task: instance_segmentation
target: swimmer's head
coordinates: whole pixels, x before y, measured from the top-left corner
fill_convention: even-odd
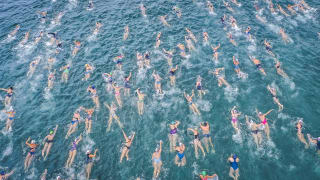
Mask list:
[[[260,112],[257,114],[262,115],[262,112]]]
[[[13,90],[13,87],[9,87],[10,90]]]
[[[87,149],[86,154],[90,154],[90,150],[88,150]]]
[[[202,171],[201,173],[204,177],[205,176],[207,175],[206,171]]]
[[[52,134],[55,132],[52,130],[51,129],[49,133]]]
[[[35,144],[36,143],[34,139],[33,141],[32,139],[31,144]]]
[[[90,87],[93,89],[95,89],[95,86],[93,85]]]
[[[61,177],[59,176],[58,175],[56,179],[58,180],[61,180]]]
[[[172,122],[169,124],[173,125],[177,122],[173,121],[170,121]]]
[[[5,171],[3,169],[0,173],[0,175],[3,175],[1,176],[5,175]]]
[[[303,121],[301,119],[297,122],[299,123],[303,123]]]
[[[183,145],[180,141],[179,144],[179,146],[182,146]]]
[[[112,74],[112,72],[110,72],[110,77]]]
[[[207,126],[207,122],[203,122],[203,125],[206,126]]]
[[[90,65],[86,64],[85,63],[85,67],[88,67]]]
[[[159,150],[158,146],[155,150],[155,152],[158,152]]]
[[[234,153],[233,158],[236,159],[237,157],[236,153],[235,155]]]

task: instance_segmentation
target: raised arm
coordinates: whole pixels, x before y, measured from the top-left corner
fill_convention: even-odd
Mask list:
[[[110,111],[111,108],[108,104],[104,102],[104,104]]]
[[[191,128],[186,129],[189,130],[193,132],[194,134],[195,132],[195,130]]]
[[[131,139],[131,143],[132,142],[135,136],[135,132],[134,131]]]
[[[78,144],[82,139],[82,133],[79,138],[78,140],[77,138],[76,144]]]
[[[30,146],[29,142],[30,138],[31,137],[29,137],[26,142],[26,145]]]
[[[176,121],[175,127],[176,126],[177,127],[180,123],[180,121]]]
[[[122,128],[122,132],[124,137],[126,141],[129,141],[128,138],[123,129]]]
[[[246,114],[245,117],[247,126],[250,126],[249,118]]]
[[[5,179],[12,175],[14,173],[15,169],[13,170],[9,173],[5,175]]]
[[[159,152],[161,155],[162,149],[162,140],[160,140],[160,147]]]
[[[130,80],[132,73],[130,71],[128,78],[128,80]]]
[[[53,135],[54,136],[55,136],[58,128],[58,125],[56,125]]]
[[[192,90],[192,93],[191,98],[195,95],[194,92],[194,90]]]
[[[270,110],[266,113],[263,115],[265,116],[269,114],[269,113],[273,111],[273,109]]]
[[[3,88],[0,88],[0,90],[8,92],[8,90]]]

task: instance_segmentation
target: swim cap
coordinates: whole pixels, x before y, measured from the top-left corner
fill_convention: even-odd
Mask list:
[[[32,139],[31,144],[35,144],[35,140],[33,140]]]
[[[89,154],[90,152],[90,150],[88,150],[87,149],[86,154]]]
[[[206,126],[207,126],[207,122],[204,122],[203,125]]]
[[[93,85],[90,87],[93,89],[95,89],[95,86]]]
[[[86,67],[90,65],[86,64],[85,64]]]
[[[155,150],[157,153],[159,150],[158,146]]]
[[[202,171],[201,175],[202,174],[204,176],[208,175],[207,174],[206,171]]]
[[[112,72],[110,72],[110,75],[112,75]]]
[[[131,135],[127,137],[129,138],[127,139],[130,139],[131,141],[132,135]]]
[[[257,113],[260,115],[263,113],[261,112]]]
[[[236,153],[235,155],[234,153],[233,158],[236,159],[237,157]]]
[[[173,125],[177,122],[173,121],[169,124]]]
[[[59,176],[57,176],[57,180],[60,180],[62,178]]]
[[[180,146],[184,145],[180,142],[179,145]]]
[[[3,169],[0,173],[1,175],[5,175],[5,171]]]
[[[55,132],[52,130],[50,130],[50,134],[53,134]]]

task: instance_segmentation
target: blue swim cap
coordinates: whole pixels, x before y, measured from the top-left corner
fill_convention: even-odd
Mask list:
[[[236,159],[237,157],[236,153],[235,155],[234,153],[233,158]]]
[[[5,171],[3,169],[0,173],[1,175],[5,175]]]
[[[90,87],[93,89],[95,89],[95,86],[93,85]]]

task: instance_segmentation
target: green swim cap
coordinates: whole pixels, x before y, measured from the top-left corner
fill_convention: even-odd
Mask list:
[[[52,130],[50,130],[50,134],[53,134],[55,132]]]
[[[202,171],[202,175],[205,176],[207,175],[206,171]]]

